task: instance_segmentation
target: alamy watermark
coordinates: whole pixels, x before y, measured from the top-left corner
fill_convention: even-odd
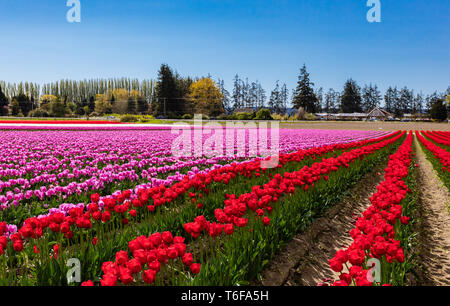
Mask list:
[[[265,169],[278,167],[280,149],[279,122],[251,122],[237,121],[227,122],[224,126],[217,121],[210,121],[203,125],[202,115],[194,115],[194,125],[183,122],[178,122],[171,126],[171,133],[177,136],[172,144],[172,155],[179,158],[186,157],[225,157],[230,159],[239,158],[261,158],[261,168]]]
[[[71,258],[67,261],[66,266],[70,268],[67,272],[66,275],[68,285],[69,284],[76,283],[80,283],[81,281],[81,263],[79,259],[75,258]]]
[[[81,23],[81,4],[80,0],[67,0],[66,5],[68,7],[70,7],[66,15],[66,20],[70,23]],[[367,13],[366,18],[369,23],[375,23],[373,22],[381,23],[381,4],[380,0],[368,0],[366,4],[370,8]]]
[[[80,23],[81,21],[81,5],[80,0],[67,0],[66,5],[68,7],[70,7],[66,15],[66,18],[69,23],[73,23],[75,22]]]
[[[370,268],[370,269],[367,274],[367,279],[368,281],[374,283],[372,282],[380,283],[381,281],[381,265],[380,260],[379,260],[375,258],[370,258],[367,262],[366,266]]]
[[[380,0],[368,0],[367,3],[367,7],[370,7],[369,11],[367,13],[367,17],[366,15],[367,20],[369,23],[373,23],[375,22],[380,23],[381,21],[381,4]]]

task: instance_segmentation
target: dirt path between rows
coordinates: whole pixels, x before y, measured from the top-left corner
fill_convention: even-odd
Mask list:
[[[349,232],[354,226],[354,216],[358,215],[370,206],[369,198],[376,191],[376,187],[383,179],[385,164],[375,167],[375,170],[369,173],[351,189],[349,194],[340,202],[326,211],[323,217],[316,220],[306,231],[297,235],[275,255],[274,259],[263,272],[261,279],[256,285],[275,286],[315,286],[326,278],[338,279],[338,275],[329,268],[328,260],[332,258],[338,250],[351,244],[352,240]]]
[[[443,184],[440,180],[431,163],[427,159],[415,136],[416,160],[419,165],[418,174],[418,182],[417,186],[420,186],[419,196],[422,219],[420,238],[421,244],[420,260],[422,265],[423,275],[422,285],[450,285],[450,215],[448,211],[448,206],[450,202],[448,189]]]
[[[385,163],[367,175],[352,188],[349,195],[344,197],[343,201],[329,209],[323,216],[315,221],[306,231],[297,235],[275,255],[274,259],[262,273],[260,279],[254,285],[277,286],[314,286],[328,279],[338,279],[338,275],[329,268],[328,260],[334,256],[336,251],[349,246],[352,241],[349,232],[354,226],[354,218],[370,206],[370,196],[376,192],[376,188],[383,179]],[[450,202],[449,191],[441,182],[431,163],[427,159],[415,136],[414,143],[416,155],[415,159],[418,165],[417,177],[417,184],[419,196],[419,222],[417,231],[419,232],[419,250],[418,266],[416,270],[418,278],[409,284],[431,286],[450,285],[450,215],[448,209]]]

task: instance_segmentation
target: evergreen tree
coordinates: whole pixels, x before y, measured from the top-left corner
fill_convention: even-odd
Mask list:
[[[399,97],[399,107],[401,114],[407,114],[412,113],[414,96],[413,97],[413,92],[411,91],[406,87],[405,87],[400,90]]]
[[[298,108],[303,107],[305,111],[311,113],[316,113],[317,109],[318,100],[315,94],[313,89],[314,83],[310,82],[309,73],[307,72],[306,65],[302,66],[298,80],[297,87],[294,93],[293,101],[292,103],[294,107],[298,109]]]
[[[378,89],[377,85],[373,86],[371,83],[368,87],[366,84],[362,91],[363,110],[367,113],[371,111],[375,108],[379,106],[381,101],[381,94],[379,90]]]
[[[234,80],[233,89],[233,93],[232,97],[233,101],[233,108],[236,109],[243,107],[241,100],[241,81],[238,75],[236,73]]]
[[[134,114],[136,113],[137,105],[136,100],[131,94],[128,98],[127,104],[127,108],[126,110],[128,114]]]
[[[229,91],[225,88],[225,85],[224,80],[220,79],[219,79],[217,83],[218,86],[223,96],[223,102],[224,108],[226,113],[230,114],[232,112],[232,108],[231,104],[230,95]]]
[[[444,104],[445,102],[447,109],[447,113],[450,114],[450,86],[449,86],[446,91],[445,96],[443,97],[445,100]]]
[[[361,106],[362,101],[361,94],[360,95],[361,89],[353,79],[349,79],[345,84],[343,92],[341,98],[341,109],[343,113],[347,113],[362,112],[362,104]]]
[[[401,90],[397,90],[396,93],[395,99],[393,102],[393,113],[394,113],[396,117],[402,117],[404,112],[404,107],[400,94]]]
[[[394,107],[398,98],[398,92],[396,87],[392,89],[391,85],[387,90],[385,96],[384,95],[385,106],[385,110],[390,113],[394,112]]]
[[[32,109],[32,105],[29,97],[27,96],[23,93],[18,93],[20,94],[13,98],[18,102],[21,112],[24,116],[27,116],[28,114]]]
[[[149,106],[144,96],[139,95],[137,98],[137,112],[141,114],[146,114],[148,112],[148,108]]]
[[[7,108],[9,104],[9,101],[5,94],[3,93],[1,85],[0,86],[0,116],[4,116],[8,115],[8,110]]]
[[[450,114],[450,94],[447,94],[446,98],[445,103],[447,107],[447,113]]]
[[[157,104],[155,105],[154,112],[156,116],[162,115],[167,117],[169,113],[175,114],[183,111],[179,104],[180,101],[177,100],[177,88],[173,71],[167,64],[162,64],[158,73],[158,80],[156,84],[156,90]]]
[[[248,78],[246,78],[246,81],[241,83],[241,100],[244,108],[245,107],[251,107],[250,104],[250,86],[248,82]]]
[[[288,100],[289,91],[286,84],[283,84],[280,91],[280,110],[282,114],[285,114],[287,110]]]
[[[440,97],[437,92],[435,92],[432,94],[427,96],[425,100],[425,111],[427,114],[431,114],[431,110],[434,104],[439,101]]]
[[[278,80],[274,89],[271,93],[269,101],[269,108],[274,112],[278,114],[282,114],[281,96],[279,82]]]
[[[95,109],[95,96],[91,96],[90,95],[88,104],[89,112],[90,113],[92,113]]]
[[[31,109],[30,111],[34,110],[36,107],[36,102],[34,98],[34,96],[30,95],[30,99]]]
[[[177,117],[183,114],[193,114],[194,108],[191,102],[188,97],[190,93],[190,86],[194,83],[193,79],[189,77],[185,78],[181,77],[177,72],[175,75],[176,94],[174,98],[176,102],[176,107],[170,112],[174,113]]]
[[[424,99],[423,98],[423,94],[421,93],[419,94],[417,94],[414,100],[415,110],[414,108],[414,113],[420,116],[422,116],[423,108]]]
[[[431,118],[437,120],[442,121],[447,119],[447,110],[443,99],[438,99],[434,101],[432,105],[430,115],[431,113]]]
[[[11,103],[11,115],[14,116],[19,116],[20,113],[21,115],[21,111],[19,103],[17,99],[15,98],[14,97]]]
[[[321,112],[323,108],[324,98],[323,93],[323,89],[321,86],[315,93],[315,94],[317,98],[317,103],[316,112]]]
[[[256,82],[252,82],[249,88],[249,107],[253,108],[257,108],[258,100],[257,84]]]
[[[178,73],[175,73],[174,79],[176,88],[176,98],[182,98],[190,94],[190,87],[193,82],[192,78],[189,77],[185,78],[181,77]]]
[[[337,111],[337,107],[338,103],[339,95],[334,89],[330,88],[326,94],[324,99],[324,103],[323,110],[324,111],[329,114],[330,113],[334,113]]]
[[[258,83],[257,88],[257,94],[258,98],[257,107],[260,108],[266,107],[265,106],[266,97],[266,93],[265,91],[262,87],[260,83]]]

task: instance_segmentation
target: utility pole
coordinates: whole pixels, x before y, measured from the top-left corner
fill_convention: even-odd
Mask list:
[[[166,118],[166,98],[162,98],[164,99],[164,118]]]

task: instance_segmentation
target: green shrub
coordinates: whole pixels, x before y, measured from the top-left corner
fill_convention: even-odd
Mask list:
[[[138,122],[138,118],[136,116],[130,115],[125,115],[120,118],[120,122]]]
[[[34,110],[29,113],[29,117],[41,118],[45,117],[49,117],[49,113],[46,111],[42,109],[39,108]]]
[[[148,123],[154,120],[154,117],[150,115],[144,115],[146,116],[141,116],[139,117],[139,121],[142,123]]]
[[[280,121],[283,120],[283,116],[275,113],[274,112],[271,116],[273,119],[274,120]]]
[[[225,114],[222,114],[218,116],[217,119],[220,120],[230,120],[230,117],[232,117]]]
[[[304,116],[305,120],[312,121],[312,120],[316,120],[316,116],[315,115],[310,113],[306,113]]]
[[[180,118],[184,120],[189,120],[193,119],[193,115],[189,114],[185,114]]]
[[[181,119],[181,117],[178,113],[172,112],[168,112],[166,118],[164,119]]]
[[[240,112],[242,113],[237,113],[235,114],[236,120],[251,120],[255,117],[254,116],[252,113]]]
[[[70,110],[65,106],[63,102],[59,101],[53,101],[49,103],[49,112],[50,116],[55,117],[65,117],[66,114],[70,113]]]
[[[260,109],[256,114],[255,118],[253,119],[258,120],[273,120],[272,116],[271,115],[270,110],[266,109]]]

